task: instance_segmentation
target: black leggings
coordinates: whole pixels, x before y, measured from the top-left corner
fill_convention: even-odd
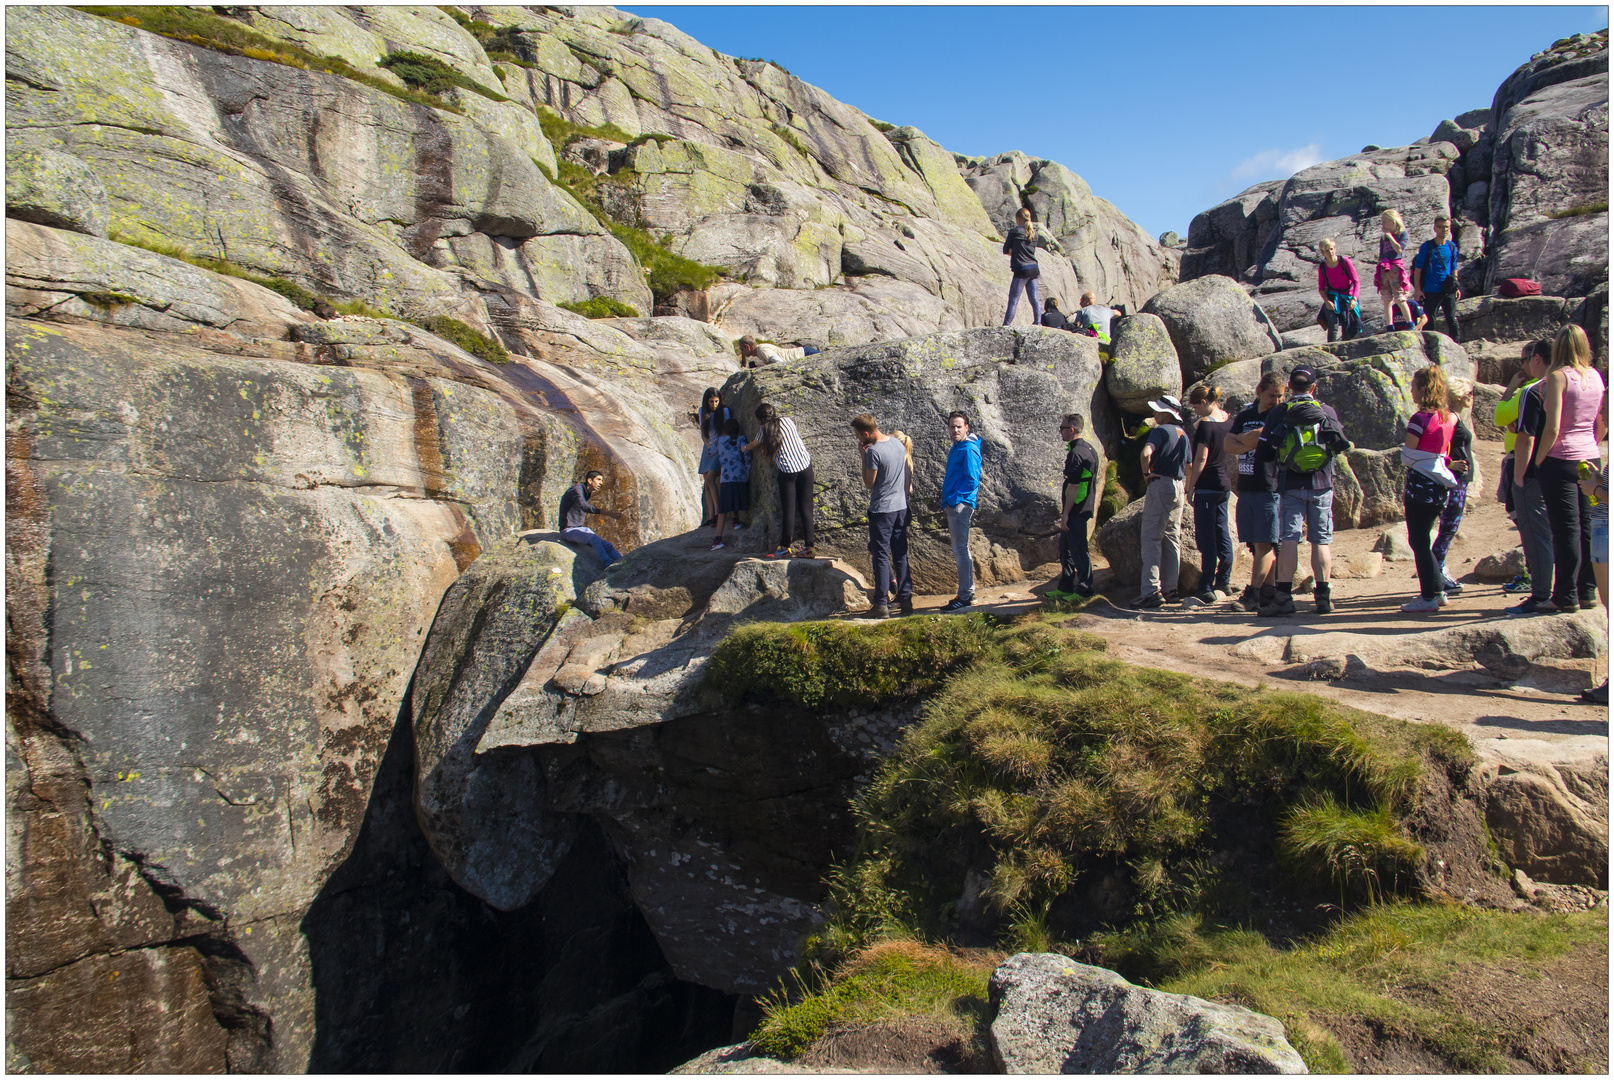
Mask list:
[[[811,463],[804,470],[794,473],[779,472],[778,478],[782,515],[782,529],[779,547],[789,547],[795,537],[798,514],[801,524],[801,532],[805,545],[810,548],[814,546],[814,476]]]
[[[1561,606],[1569,602],[1578,602],[1578,597],[1595,592],[1596,584],[1591,555],[1590,502],[1579,486],[1576,462],[1548,456],[1536,470],[1545,504],[1553,542],[1554,580],[1552,600]],[[1593,462],[1600,467],[1600,458]]]
[[[1441,595],[1443,588],[1440,567],[1432,552],[1432,531],[1444,507],[1444,502],[1431,503],[1407,499],[1404,503],[1409,544],[1412,549],[1420,585],[1420,593],[1423,599],[1434,599]]]

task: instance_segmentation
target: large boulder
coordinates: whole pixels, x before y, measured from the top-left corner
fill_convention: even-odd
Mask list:
[[[1065,449],[1057,430],[1061,416],[1074,411],[1086,417],[1089,442],[1101,451],[1117,430],[1112,408],[1101,388],[1102,369],[1094,339],[1041,327],[984,329],[832,351],[788,364],[740,371],[722,389],[749,434],[757,428],[753,410],[765,400],[793,418],[812,457],[817,488],[817,538],[819,551],[842,557],[866,575],[870,569],[865,523],[868,498],[861,481],[861,460],[849,420],[861,412],[873,414],[885,432],[900,429],[914,438],[914,512],[910,536],[910,562],[917,588],[934,593],[956,588],[951,544],[938,500],[950,445],[944,418],[955,409],[969,413],[982,440],[983,478],[973,525],[987,541],[1019,556],[977,563],[985,582],[1016,577],[1022,570],[1057,558],[1058,486]],[[753,527],[737,540],[748,551],[776,541],[780,524],[775,470],[765,460],[751,470]]]
[[[1608,797],[1608,743],[1603,737],[1583,736],[1559,742],[1530,739],[1482,740],[1475,743],[1481,759],[1477,769],[1488,825],[1504,860],[1534,878],[1559,884],[1576,884],[1606,889],[1608,885],[1609,818]]]
[[[1493,102],[1494,156],[1488,192],[1492,256],[1487,288],[1507,277],[1539,280],[1546,295],[1580,297],[1606,284],[1608,273],[1608,224],[1609,158],[1607,37],[1605,33],[1568,41],[1520,67],[1499,89]]]
[[[1551,339],[1561,327],[1571,322],[1577,301],[1554,296],[1507,298],[1495,296],[1482,296],[1458,300],[1457,307],[1460,340],[1465,344],[1479,341],[1512,344],[1515,354],[1523,343],[1540,338]]]
[[[1183,379],[1177,353],[1165,324],[1157,315],[1143,313],[1117,321],[1110,350],[1111,358],[1105,369],[1105,387],[1118,408],[1134,414],[1148,413],[1148,403],[1164,393],[1180,397],[1183,391]]]
[[[1280,338],[1263,311],[1234,280],[1221,276],[1210,276],[1170,287],[1153,297],[1142,310],[1162,319],[1180,360],[1185,384],[1197,381],[1212,369],[1226,363],[1262,357],[1279,349]]]
[[[1221,396],[1225,409],[1233,415],[1255,400],[1257,389],[1263,374],[1263,361],[1258,358],[1227,364],[1217,368],[1198,381],[1186,387],[1184,394],[1191,394],[1197,386],[1216,386],[1221,392]]]
[[[1105,523],[1093,536],[1093,541],[1104,556],[1112,572],[1115,583],[1122,586],[1141,585],[1142,573],[1141,534],[1144,499],[1140,498],[1129,503]],[[1174,588],[1184,596],[1194,591],[1199,581],[1199,554],[1194,533],[1195,526],[1192,500],[1185,495],[1178,543],[1181,568],[1178,582],[1161,582],[1167,592]]]
[[[995,969],[988,987],[996,1014],[989,1029],[989,1040],[998,1070],[1007,1073],[1307,1073],[1305,1063],[1287,1041],[1282,1022],[1245,1008],[1135,986],[1114,971],[1075,962],[1060,954],[1019,953]]]
[[[1434,363],[1444,368],[1448,378],[1474,379],[1475,371],[1464,350],[1442,334],[1428,331],[1384,334],[1281,352],[1263,357],[1262,368],[1287,373],[1303,365],[1317,371],[1316,397],[1336,410],[1346,434],[1355,446],[1381,450],[1399,445],[1405,437],[1405,424],[1415,410],[1411,396],[1411,379],[1417,369]]]
[[[849,283],[816,290],[765,289],[739,284],[721,284],[709,290],[712,323],[725,334],[736,338],[748,334],[767,341],[808,343],[822,350],[965,329],[966,322],[952,306],[915,284],[882,276],[853,277]]]
[[[1404,516],[1403,499],[1406,472],[1397,449],[1382,451],[1354,447],[1334,461],[1335,494],[1333,502],[1335,527],[1367,529],[1402,520]]]

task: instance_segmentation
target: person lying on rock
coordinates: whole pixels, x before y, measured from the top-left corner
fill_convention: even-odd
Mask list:
[[[767,342],[760,342],[752,335],[745,335],[740,339],[739,344],[742,366],[751,367],[760,367],[802,358],[806,353],[803,347],[783,347]]]
[[[596,514],[620,520],[625,516],[622,512],[593,506],[589,500],[605,486],[604,474],[596,470],[588,472],[582,482],[569,488],[562,497],[559,510],[560,533],[563,540],[576,545],[589,544],[607,567],[624,557],[616,548],[586,525],[585,514]]]
[[[850,421],[859,445],[862,462],[862,479],[870,494],[868,511],[869,543],[874,581],[874,594],[870,618],[883,619],[889,616],[889,598],[894,578],[902,615],[913,614],[912,587],[908,564],[907,507],[908,474],[906,448],[902,442],[881,432],[875,418],[865,412]]]

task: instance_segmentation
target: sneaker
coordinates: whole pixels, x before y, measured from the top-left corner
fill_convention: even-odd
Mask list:
[[[1450,577],[1443,575],[1442,588],[1445,593],[1453,595],[1460,594],[1463,590],[1463,585]]]
[[[1402,605],[1400,609],[1402,612],[1415,613],[1437,612],[1441,606],[1441,598],[1428,598],[1420,597],[1410,602]]]
[[[1513,594],[1530,591],[1531,585],[1531,580],[1528,574],[1517,574],[1511,581],[1504,584],[1502,588],[1505,594]]]
[[[1608,705],[1609,699],[1609,683],[1607,679],[1601,686],[1582,691],[1580,695],[1581,700],[1594,704]]]
[[[1443,592],[1438,595],[1437,600],[1439,606],[1442,607],[1448,606],[1449,600],[1446,593]]]
[[[1202,606],[1209,606],[1215,604],[1217,599],[1214,590],[1208,589],[1202,589],[1192,595],[1187,599],[1195,601]]]
[[[914,606],[911,598],[907,598],[899,601],[899,611],[901,616],[910,616],[914,614]]]
[[[730,527],[736,531],[744,531],[748,526],[743,522],[736,522]]]
[[[973,606],[973,599],[967,599],[955,597],[940,609],[944,612],[951,612],[958,611]]]
[[[1254,612],[1258,610],[1260,605],[1259,598],[1259,590],[1254,586],[1247,585],[1242,592],[1238,599],[1239,606],[1248,612]]]
[[[803,547],[800,551],[799,558],[810,559],[816,558],[813,548],[809,546],[810,547]]]
[[[1579,604],[1580,608],[1588,610],[1595,610],[1599,605],[1599,598],[1595,592],[1583,593],[1579,595]]]
[[[725,542],[719,539],[713,542],[710,546],[710,550],[716,551],[725,548]]]
[[[1164,593],[1162,598],[1164,603],[1172,604],[1175,603],[1180,603],[1180,598],[1177,590],[1173,589]]]
[[[1528,598],[1519,604],[1505,609],[1504,614],[1510,616],[1530,616],[1545,613],[1550,605],[1545,601],[1539,601],[1534,598]]]
[[[787,558],[791,555],[788,547],[780,546],[770,553],[768,553],[765,557],[770,559]]]
[[[1157,610],[1164,606],[1165,601],[1159,592],[1134,600],[1131,606],[1134,610]]]
[[[1044,595],[1045,599],[1051,600],[1057,602],[1065,601],[1073,598],[1075,594],[1071,592],[1067,592],[1054,588],[1049,588]]]
[[[888,605],[884,603],[877,603],[872,606],[866,617],[881,620],[886,619],[890,617],[890,611]]]
[[[710,517],[701,523],[702,528],[715,526],[716,522],[716,517]]]
[[[1280,592],[1275,596],[1270,604],[1265,604],[1259,607],[1258,614],[1263,617],[1280,617],[1296,614],[1297,610],[1291,593]]]

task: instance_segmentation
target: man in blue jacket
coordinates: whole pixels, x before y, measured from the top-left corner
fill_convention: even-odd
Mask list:
[[[963,412],[955,411],[947,417],[952,441],[947,460],[942,496],[943,506],[950,533],[957,570],[958,592],[954,599],[943,607],[942,611],[956,611],[972,606],[975,598],[973,567],[969,546],[970,522],[977,504],[982,465],[980,438],[972,433],[969,418]]]

